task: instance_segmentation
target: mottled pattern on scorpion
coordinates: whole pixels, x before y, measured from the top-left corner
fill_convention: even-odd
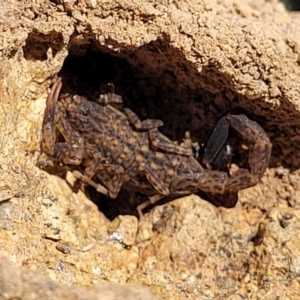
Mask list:
[[[249,169],[242,168],[237,170],[231,177],[223,171],[204,169],[192,154],[192,149],[177,144],[171,141],[157,129],[164,124],[159,120],[147,120],[141,121],[128,107],[121,110],[115,108],[110,104],[123,102],[121,97],[113,93],[109,93],[100,96],[98,103],[89,101],[85,97],[65,95],[59,96],[62,84],[61,79],[57,79],[48,97],[44,116],[42,148],[44,153],[66,165],[76,165],[83,164],[85,168],[83,174],[77,172],[76,175],[85,182],[93,186],[100,192],[113,198],[117,196],[122,186],[131,185],[142,192],[152,190],[154,196],[150,197],[150,202],[154,202],[170,194],[177,194],[192,193],[198,190],[219,194],[229,191],[234,192],[255,185],[262,176],[268,165],[272,146],[266,134],[260,126],[243,115],[228,115],[221,120],[227,127],[231,126],[250,145],[249,156]],[[58,131],[64,138],[64,142],[58,141]]]

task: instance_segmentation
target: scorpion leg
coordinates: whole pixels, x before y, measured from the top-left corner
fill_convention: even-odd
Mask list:
[[[96,189],[98,192],[107,196],[109,196],[109,192],[108,191],[105,187],[100,184],[95,182],[92,180],[87,178],[80,172],[76,170],[72,172],[75,177],[80,180],[87,184],[88,184]]]
[[[138,213],[140,220],[144,215],[142,211],[146,208],[152,204],[156,203],[157,202],[167,196],[165,195],[157,194],[149,198],[149,200],[145,201],[139,205],[138,205],[136,209]],[[177,195],[181,194],[182,193],[177,193]],[[187,193],[190,194],[190,192]],[[186,193],[183,194],[186,195]]]
[[[146,165],[142,165],[144,166],[140,166],[139,170],[144,173],[147,179],[154,188],[158,193],[159,194],[164,196],[162,197],[169,195],[170,191],[169,191],[168,187],[165,186],[164,182],[163,182],[158,178],[157,177],[151,168]]]
[[[97,102],[104,105],[112,104],[122,104],[123,102],[122,96],[115,94],[115,87],[113,83],[109,83],[107,84],[102,84],[100,88],[102,93],[99,98],[96,102]]]
[[[223,194],[225,190],[228,180],[228,175],[226,172],[211,170],[205,170],[206,175],[206,179],[205,177],[200,178],[200,179],[198,183],[198,188],[202,191],[206,192],[213,193]]]
[[[196,172],[194,176],[190,176],[188,180],[186,175],[176,175],[170,183],[168,188],[163,184],[161,180],[158,181],[155,178],[155,174],[151,170],[147,170],[148,174],[145,174],[147,178],[153,186],[158,193],[150,197],[149,196],[149,200],[144,202],[137,207],[137,210],[140,218],[143,216],[142,210],[150,205],[155,203],[167,196],[178,197],[188,195],[192,193],[197,191],[198,186],[197,185],[198,183],[203,181],[207,178],[207,174],[203,172]],[[148,178],[150,173],[152,178]],[[154,184],[153,179],[155,179],[156,181]],[[193,173],[193,171],[190,172]]]
[[[138,205],[136,209],[138,213],[140,219],[142,219],[142,218],[144,215],[142,211],[146,208],[152,204],[153,204],[158,201],[165,197],[166,196],[162,195],[157,194],[157,195],[150,197],[149,200],[145,201],[139,205]]]
[[[150,199],[146,201],[145,201],[136,207],[140,220],[144,215],[142,211],[149,206],[156,203],[157,202],[166,197],[166,195],[157,194],[148,198]],[[182,190],[184,191],[177,191],[173,193],[169,194],[173,197],[177,197],[175,198],[186,196],[191,194],[193,192],[191,191],[186,191]],[[174,198],[173,199],[174,201]]]
[[[200,148],[200,146],[198,142],[193,142],[191,138],[191,135],[189,131],[186,131],[185,134],[185,136],[183,140],[180,144],[180,146],[185,146],[183,147],[188,148],[192,150],[194,158],[198,160],[199,156]]]
[[[122,166],[105,163],[103,163],[103,157],[99,154],[95,155],[94,159],[90,161],[83,174],[80,179],[85,182],[96,188],[97,191],[108,196],[113,199],[117,197],[119,192],[121,189],[123,182],[123,178],[124,170]],[[108,190],[103,192],[103,186],[93,181],[92,178],[96,174],[101,181],[105,184]],[[111,176],[107,175],[110,174]]]
[[[66,142],[60,142],[55,144],[54,149],[54,157],[60,162],[66,164],[75,165],[79,165],[82,161],[84,150],[83,140],[79,133],[77,133],[65,119],[62,119],[55,125],[63,136]]]
[[[153,119],[149,119],[142,121],[139,118],[133,111],[128,108],[124,108],[123,110],[127,117],[130,124],[131,124],[137,129],[146,131],[151,129],[163,126],[163,122],[161,120]]]
[[[105,94],[101,94],[98,100],[96,101],[100,104],[106,105],[111,104],[122,104],[123,102],[123,100],[121,96],[114,93],[109,93]]]
[[[149,130],[149,138],[151,143],[154,147],[165,151],[170,153],[179,154],[177,155],[192,156],[193,152],[192,148],[190,148],[184,147],[172,142],[165,136],[156,129],[158,128],[152,128],[154,129]]]
[[[125,172],[123,167],[117,165],[101,163],[101,159],[102,160],[100,155],[98,155],[90,162],[88,167],[85,170],[83,175],[80,175],[78,171],[75,175],[78,178],[94,187],[98,191],[103,194],[107,195],[111,198],[115,198],[117,197],[122,186],[125,182],[129,180],[136,175],[138,171],[145,174],[146,178],[153,187],[158,194],[156,196],[160,199],[168,195],[169,195],[169,189],[163,185],[151,169],[146,165],[140,165],[138,168],[134,165]],[[95,182],[91,179],[95,175],[103,182],[107,188],[106,190],[102,185]],[[155,201],[150,203],[157,202]],[[107,175],[110,174],[111,176]]]
[[[137,211],[140,218],[144,217],[143,216],[142,210],[154,203],[169,195],[170,191],[168,187],[158,178],[157,177],[151,168],[146,165],[142,165],[139,167],[139,171],[145,174],[146,178],[150,183],[153,187],[157,193],[148,200],[137,206]]]
[[[151,145],[158,149],[163,150],[167,152],[182,155],[189,156],[193,155],[192,149],[184,147],[172,142],[165,136],[158,131],[157,128],[163,126],[163,122],[161,120],[149,119],[141,121],[135,113],[127,108],[123,108],[124,111],[129,121],[136,129],[140,130],[144,130],[149,132],[149,137]]]

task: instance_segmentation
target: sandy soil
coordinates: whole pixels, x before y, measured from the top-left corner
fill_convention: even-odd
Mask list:
[[[299,299],[300,250],[300,143],[300,87],[299,48],[300,20],[299,15],[286,12],[282,4],[275,1],[204,0],[200,1],[130,0],[107,1],[95,0],[30,0],[24,1],[0,0],[0,129],[0,254],[4,257],[0,266],[0,300],[15,297],[22,299],[82,299],[83,294],[89,299],[124,299],[154,299],[154,294],[163,299]],[[190,130],[192,138],[200,143],[205,142],[214,125],[224,113],[244,113],[263,127],[274,145],[269,169],[257,186],[239,192],[239,201],[234,209],[217,208],[195,194],[151,209],[139,223],[135,216],[127,216],[133,211],[132,196],[124,193],[115,201],[100,196],[91,191],[74,191],[72,174],[50,174],[37,168],[36,163],[40,153],[41,123],[51,79],[57,73],[68,79],[66,86],[80,94],[93,97],[102,82],[114,82],[117,92],[123,96],[126,104],[142,118],[156,118],[165,121],[162,130],[172,140],[182,140],[186,130]],[[128,251],[114,238],[118,235],[132,247]]]

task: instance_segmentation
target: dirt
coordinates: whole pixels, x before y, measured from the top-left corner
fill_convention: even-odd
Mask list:
[[[23,299],[80,299],[82,292],[90,299],[96,299],[101,292],[102,299],[154,299],[153,295],[167,299],[299,299],[300,250],[300,128],[299,47],[300,21],[298,13],[288,13],[282,4],[274,0],[270,1],[207,0],[199,1],[128,0],[106,1],[96,0],[0,1],[0,113],[0,255],[4,257],[0,267],[0,299],[18,298]],[[274,145],[270,165],[264,176],[256,186],[239,192],[238,205],[230,209],[214,206],[195,194],[151,209],[141,221],[130,215],[134,211],[131,196],[124,191],[116,201],[101,197],[89,189],[75,191],[73,174],[56,173],[52,175],[37,168],[36,163],[40,153],[41,127],[45,103],[51,80],[57,73],[64,78],[65,91],[74,91],[91,99],[96,97],[102,83],[114,82],[117,93],[122,95],[126,104],[142,118],[163,119],[164,125],[161,131],[173,140],[181,141],[188,129],[194,142],[205,143],[213,127],[224,113],[244,113],[263,127]],[[247,159],[240,154],[241,164]],[[127,250],[122,241],[130,244]]]

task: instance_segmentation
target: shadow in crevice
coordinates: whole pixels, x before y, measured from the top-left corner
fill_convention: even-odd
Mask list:
[[[51,48],[53,57],[62,49],[63,45],[63,38],[62,34],[54,31],[50,32],[47,34],[41,33],[34,29],[28,36],[25,44],[23,47],[23,51],[25,59],[30,60],[34,60],[45,61],[48,59],[47,52]]]
[[[142,119],[150,118],[163,120],[164,124],[159,130],[174,141],[182,141],[187,130],[191,133],[192,138],[200,144],[205,143],[211,131],[219,119],[226,113],[237,114],[243,113],[260,124],[265,130],[273,142],[274,148],[270,167],[281,165],[292,170],[298,169],[300,164],[300,158],[296,152],[300,153],[297,139],[300,135],[300,127],[296,121],[300,116],[284,97],[281,106],[277,111],[273,110],[264,102],[259,100],[251,101],[240,95],[233,92],[230,76],[220,72],[217,65],[212,62],[203,67],[200,74],[193,64],[189,62],[179,50],[171,46],[166,38],[165,40],[158,40],[135,49],[125,50],[120,46],[120,51],[113,51],[96,43],[93,39],[89,39],[76,46],[72,41],[69,47],[69,53],[59,74],[64,80],[63,92],[75,93],[87,97],[90,101],[99,98],[101,84],[112,82],[115,86],[115,92],[123,97],[125,106],[129,107]],[[109,218],[112,218],[119,214],[135,214],[135,206],[145,201],[145,197],[138,194],[131,195],[124,191],[117,199],[113,200],[98,194],[91,188],[87,188],[87,192]],[[247,156],[237,150],[239,163],[243,164],[247,163]],[[292,122],[286,121],[287,114]],[[289,139],[293,136],[294,140]],[[129,199],[133,198],[133,202]]]

